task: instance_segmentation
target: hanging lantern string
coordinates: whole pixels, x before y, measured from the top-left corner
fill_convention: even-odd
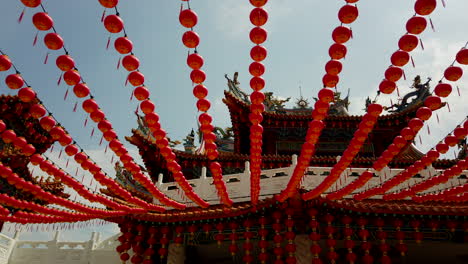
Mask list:
[[[455,64],[456,61],[457,63],[456,57],[453,61],[448,67],[454,66]],[[466,49],[468,45],[468,40],[465,44],[460,50]],[[440,83],[444,80],[442,79],[445,79],[445,76],[444,75],[439,79],[438,83]]]
[[[358,194],[357,193],[357,197],[361,196],[366,197],[367,195],[365,194],[370,193],[372,193],[372,191],[377,189],[378,188],[383,188],[384,193],[394,187],[390,186],[390,182],[394,181],[398,178],[401,178],[403,177],[398,175],[402,175],[408,171],[408,169],[406,169],[401,172],[393,177],[394,178],[389,179],[383,183],[379,184],[378,182],[376,186],[375,186],[370,189],[365,191]],[[468,117],[465,117],[462,122],[458,125],[456,127],[452,132],[454,132],[456,128],[461,127],[468,119]],[[408,179],[403,178],[405,180],[401,182],[399,184],[401,187],[401,184],[405,183]],[[449,133],[445,138],[453,133]],[[433,147],[432,150],[436,149],[436,146]],[[421,162],[421,158],[417,160]],[[383,186],[388,186],[384,189]],[[444,140],[442,138],[440,142]],[[427,154],[422,157],[426,157]],[[416,162],[412,164],[414,165]]]
[[[183,205],[178,205],[172,200],[168,198],[162,193],[157,190],[158,191],[160,195],[159,197],[160,199],[162,194],[163,197],[162,198],[167,198],[166,200],[172,204],[172,205],[177,206],[183,207]],[[143,204],[142,203],[149,208],[154,208],[156,207],[152,204],[147,203],[143,201],[138,198],[135,199],[138,199],[139,204]],[[90,96],[94,97],[88,89],[88,95],[84,97]],[[68,50],[64,49],[64,50],[68,55]],[[154,188],[156,188],[153,182],[151,182]],[[118,136],[116,135],[115,139],[117,139],[118,141]],[[132,171],[132,175],[135,177],[134,173]],[[130,197],[136,198],[131,195],[130,195]],[[44,11],[46,10],[44,9],[46,8],[42,7]],[[127,150],[126,152],[129,156],[130,154],[129,155]],[[84,82],[82,78],[80,79]],[[131,158],[133,162],[133,160],[135,159]],[[55,33],[55,29],[54,27],[54,31]],[[121,147],[125,148],[124,146]],[[76,66],[75,69],[77,69]],[[105,118],[106,120],[108,119],[106,118]],[[124,194],[123,192],[122,194]],[[158,209],[157,207],[156,209]],[[62,47],[63,49],[63,46]],[[139,170],[139,167],[138,168]],[[107,177],[107,174],[106,175]]]

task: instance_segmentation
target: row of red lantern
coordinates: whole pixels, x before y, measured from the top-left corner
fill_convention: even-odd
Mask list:
[[[369,171],[364,171],[359,177],[359,178],[353,181],[340,190],[327,194],[326,198],[331,200],[335,200],[340,199],[365,185],[373,176],[373,173]]]
[[[75,155],[78,151],[76,146],[71,145],[73,140],[63,128],[57,125],[57,123],[52,116],[44,116],[47,111],[41,104],[35,104],[30,108],[31,116],[37,119],[40,119],[39,123],[44,130],[49,131],[52,138],[59,141],[62,146],[66,146],[70,150],[66,153],[70,156]],[[92,120],[99,123],[98,127],[101,131],[105,130],[108,135],[104,135],[108,138],[113,137],[115,134],[112,129],[112,125],[107,120],[103,120],[105,117],[103,112],[99,110],[97,104],[92,98],[83,102],[84,111],[96,113],[95,116],[91,115]],[[62,55],[57,58],[57,66],[63,71],[74,67],[74,61],[69,55]],[[13,89],[20,87],[24,84],[23,78],[18,74],[13,74],[8,76],[7,77],[6,82],[9,87]],[[88,169],[92,167],[91,173],[96,174],[101,170],[96,163],[92,163],[86,158]],[[112,189],[117,189],[117,193],[125,193],[128,199],[132,196],[129,193],[124,191],[119,185],[114,182],[113,186],[108,186]],[[146,208],[151,207],[155,207],[137,198],[140,205],[146,203]],[[20,92],[26,89],[32,93],[35,98],[35,93],[29,86],[28,88],[19,89]],[[32,147],[25,145],[26,150],[25,153],[32,153]],[[18,96],[24,102],[23,96],[19,92]],[[30,102],[33,99],[25,101]],[[11,60],[9,62],[11,68]],[[75,154],[68,154],[73,152]],[[9,134],[13,134],[10,131]]]
[[[82,79],[79,73],[76,69],[74,61],[68,54],[57,57],[56,65],[63,72],[63,77],[66,83],[71,86],[74,86],[73,91],[78,98],[83,98],[90,95],[90,89],[86,84],[82,82]],[[91,99],[84,102],[83,107],[89,114],[96,112],[91,118],[96,122],[103,122],[103,127],[99,130],[107,130],[102,134],[107,141],[117,138],[117,134],[112,129],[112,125],[105,119],[105,115],[100,109],[91,96]],[[49,49],[59,49],[63,47],[63,41],[57,33],[50,33],[45,37],[54,35],[48,39],[50,41],[45,41]],[[125,39],[117,39],[115,44],[116,48],[121,47],[121,49],[131,49],[131,41],[130,43]],[[158,208],[159,211],[161,208],[149,204],[137,198],[140,205],[146,203],[146,207]],[[134,169],[139,168],[132,160],[129,166]],[[48,15],[43,17],[47,20],[47,17],[51,19]],[[150,182],[149,180],[144,182],[146,183]],[[120,190],[122,194],[124,190]]]
[[[216,136],[213,132],[214,128],[210,121],[201,125],[200,129],[203,134],[206,154],[210,161],[210,165],[209,167],[212,174],[216,189],[221,202],[222,203],[229,206],[232,205],[232,201],[229,199],[225,183],[222,179],[222,169],[219,163],[211,162],[216,159],[217,159],[219,154],[215,142]],[[210,109],[210,102],[205,98],[208,94],[208,89],[202,84],[205,79],[205,74],[201,69],[204,63],[203,57],[198,54],[195,49],[195,53],[188,55],[187,60],[187,64],[192,70],[190,77],[196,85],[193,89],[193,94],[198,100],[196,104],[199,111],[203,112],[202,114],[208,115],[207,111]],[[182,26],[183,26],[192,30],[184,33],[182,40],[185,46],[190,49],[191,47],[187,42],[187,34],[197,34],[193,31],[193,27],[197,24],[198,18],[196,13],[190,9],[191,8],[182,10],[179,15],[179,20]],[[203,78],[196,77],[201,75]]]
[[[13,143],[15,147],[22,149],[22,153],[28,156],[31,156],[30,160],[33,165],[39,165],[42,170],[55,177],[60,179],[63,182],[72,188],[85,198],[91,201],[95,201],[102,202],[106,205],[116,209],[122,210],[126,209],[130,210],[131,208],[116,203],[102,196],[98,196],[93,194],[83,187],[84,186],[72,178],[72,177],[56,167],[48,161],[44,160],[42,156],[35,154],[35,148],[30,144],[22,137],[16,137],[16,136],[13,130],[7,130],[2,133],[2,139]],[[50,131],[51,137],[56,140],[65,137],[65,131],[56,125]],[[93,170],[97,172],[100,170],[97,166],[93,166],[89,160],[85,160],[88,162],[88,170]],[[0,132],[2,132],[6,127],[3,121],[0,119]],[[29,145],[32,146],[31,152],[25,151],[24,147]],[[69,145],[67,148],[73,147],[75,145]],[[54,133],[54,129],[56,129],[57,133]]]
[[[403,172],[397,175],[387,182],[381,187],[384,192],[400,184],[409,179],[423,169],[431,164],[439,157],[439,153],[443,154],[447,152],[449,147],[452,147],[457,145],[459,141],[464,139],[468,133],[468,128],[457,127],[454,131],[455,136],[450,134],[445,137],[444,143],[440,143],[436,146],[435,150],[431,150],[424,156],[420,160],[416,162]],[[436,176],[417,184],[406,190],[386,195],[382,198],[389,200],[400,199],[406,198],[408,196],[412,196],[416,193],[427,189],[438,183],[445,183],[450,178],[459,174],[468,167],[468,164],[466,160],[461,160],[451,168],[446,170],[440,175]]]
[[[378,117],[381,113],[383,109],[381,105],[377,104],[371,104],[368,108],[366,113],[363,117],[348,146],[339,161],[334,165],[329,174],[317,187],[310,191],[302,195],[302,198],[306,200],[312,199],[318,196],[324,192],[337,181],[343,172],[351,163],[354,158],[359,152],[362,146],[367,139],[368,135],[372,130],[376,122]]]
[[[466,196],[468,192],[468,185],[466,182],[465,184],[449,188],[442,191],[437,192],[439,193],[426,194],[412,197],[412,200],[418,202],[434,201],[453,202],[465,202],[466,200]]]
[[[408,141],[412,140],[423,125],[425,121],[429,119],[432,115],[432,111],[439,109],[442,105],[440,97],[442,95],[447,96],[452,92],[451,85],[447,84],[442,86],[445,89],[438,89],[438,96],[430,96],[425,99],[424,103],[425,107],[419,107],[416,113],[417,117],[412,119],[408,124],[409,125],[400,131],[400,136],[395,137],[393,142],[382,154],[373,165],[373,168],[377,171],[382,170],[401,150],[406,145]],[[411,173],[406,170],[397,177],[395,177],[385,183],[384,186],[378,186],[355,195],[354,198],[360,200],[382,193],[384,193],[395,186],[400,184],[414,175],[426,166],[439,157],[433,153],[429,153],[431,157],[427,156],[424,160],[424,164],[420,163],[416,164],[419,169],[414,168],[414,164],[411,170],[414,173]],[[437,152],[444,154],[448,151],[448,144],[443,143],[439,143],[436,147]],[[445,140],[452,145],[457,143],[458,141],[457,137],[449,135]],[[464,128],[457,128],[457,136],[462,137],[462,138],[466,136]],[[460,57],[457,53],[457,58],[461,58]],[[466,62],[468,64],[468,58]]]
[[[332,33],[332,39],[336,42],[329,47],[329,55],[331,59],[325,66],[326,73],[322,79],[324,88],[319,91],[318,96],[319,100],[316,101],[312,115],[314,120],[309,123],[309,127],[306,135],[306,139],[301,149],[301,154],[299,155],[298,162],[288,183],[286,188],[276,197],[281,202],[292,196],[304,175],[304,172],[309,165],[311,159],[315,152],[315,145],[325,125],[322,121],[327,116],[330,102],[334,101],[334,92],[326,87],[335,88],[339,80],[339,74],[342,70],[342,65],[339,60],[344,58],[348,50],[344,44],[351,38],[352,33],[350,28],[343,26],[337,26]],[[351,24],[358,18],[358,10],[356,6],[349,4],[358,2],[349,0],[338,12],[338,18],[342,24]]]
[[[49,208],[35,203],[30,201],[19,200],[13,197],[11,197],[6,194],[0,194],[0,200],[2,204],[7,206],[12,207],[19,209],[25,209],[43,214],[57,216],[68,217],[72,217],[79,221],[84,221],[97,217],[92,215],[76,212],[65,211],[54,208]]]
[[[77,97],[81,98],[89,95],[89,89],[84,83],[80,83],[81,77],[78,72],[74,70],[75,66],[74,60],[69,55],[60,55],[57,59],[56,63],[58,68],[65,72],[64,78],[68,85],[74,85],[74,92]],[[46,117],[43,117],[40,121],[41,126],[48,131],[50,131],[53,138],[59,141],[63,147],[72,143],[72,138],[67,134],[64,131],[61,127],[57,127],[54,119],[50,116]],[[8,87],[12,89],[18,89],[24,85],[24,79],[18,74],[12,74],[7,77],[5,81]],[[36,98],[36,94],[30,87],[26,87],[19,90],[18,95],[23,102],[30,102]],[[33,117],[38,118],[44,116],[46,111],[42,105],[37,104],[32,107],[31,111]],[[96,114],[92,117],[93,121],[96,120],[96,122],[105,118],[104,113],[98,109],[97,104],[92,103],[87,107],[92,109],[96,105]],[[0,63],[4,69],[8,70],[12,64],[8,57],[4,55],[0,59]],[[108,137],[112,137],[115,134],[110,131]],[[86,104],[84,106],[85,109]]]
[[[141,101],[140,108],[145,115],[145,121],[156,139],[158,147],[168,155],[163,155],[166,161],[168,168],[173,174],[173,176],[187,196],[200,206],[205,207],[210,205],[202,200],[198,195],[194,193],[192,188],[181,171],[181,168],[175,159],[175,155],[170,147],[165,131],[161,127],[159,121],[159,117],[155,112],[155,105],[150,99],[150,91],[144,86],[144,75],[138,71],[139,61],[137,57],[132,53],[133,47],[133,42],[126,36],[115,39],[114,46],[117,52],[125,56],[122,61],[124,68],[130,72],[126,80],[136,87],[133,92],[137,100]],[[168,198],[165,194],[158,190],[154,184],[141,172],[139,166],[135,166],[132,159],[128,163],[134,178],[146,188],[154,196],[163,204],[179,209],[184,209],[186,206]],[[112,33],[117,33],[121,32],[124,26],[121,18],[116,15],[109,15],[104,20],[104,25],[107,30]],[[201,83],[205,79],[204,74],[201,70],[197,70],[194,74],[192,71],[193,80]],[[107,8],[117,7],[118,1],[100,1],[101,5]],[[121,145],[120,148],[124,148],[119,141],[115,145]]]
[[[6,179],[9,184],[14,185],[17,189],[21,189],[28,192],[32,193],[36,198],[60,205],[69,208],[73,210],[79,211],[99,216],[106,217],[122,215],[127,213],[123,211],[111,211],[99,209],[91,208],[76,202],[71,201],[54,195],[50,193],[43,190],[40,186],[36,185],[29,181],[27,181],[20,177],[15,173],[7,166],[0,164],[0,176]]]
[[[253,61],[249,67],[249,71],[252,76],[250,82],[250,86],[253,91],[250,96],[251,101],[249,119],[251,124],[250,131],[250,181],[251,201],[254,205],[258,203],[260,191],[260,179],[262,159],[263,131],[261,124],[263,120],[263,113],[265,109],[264,104],[265,96],[262,91],[265,86],[265,80],[261,77],[265,72],[265,67],[261,62],[267,57],[267,51],[265,47],[261,46],[267,39],[268,32],[261,26],[264,26],[268,20],[268,12],[263,8],[267,0],[250,1],[253,7],[249,16],[250,21],[254,27],[249,34],[249,39],[256,45],[250,50],[250,55]]]
[[[398,44],[399,50],[395,52],[391,55],[391,66],[385,71],[384,78],[379,85],[379,91],[385,94],[391,94],[397,87],[396,83],[404,75],[404,71],[400,68],[407,64],[410,60],[409,52],[413,51],[419,44],[420,40],[417,36],[425,30],[427,26],[427,20],[422,16],[426,16],[432,13],[436,7],[436,0],[417,0],[414,7],[416,14],[407,21],[406,26],[407,32],[399,39]]]

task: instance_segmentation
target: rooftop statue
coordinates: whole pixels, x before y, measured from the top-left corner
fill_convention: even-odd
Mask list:
[[[285,103],[289,101],[292,98],[290,97],[289,97],[285,99],[281,99],[277,97],[273,96],[273,92],[266,92],[265,94],[264,92],[265,98],[265,99],[264,103],[267,111],[274,111],[281,110],[285,108]]]
[[[214,130],[215,135],[216,133],[217,138],[226,140],[235,138],[234,137],[234,133],[232,129],[232,127],[228,127],[224,129],[223,129],[220,127],[215,127]]]
[[[410,92],[403,97],[400,102],[401,103],[394,104],[389,107],[384,108],[389,112],[400,112],[410,106],[423,101],[425,99],[430,95],[430,91],[429,93],[430,86],[429,84],[431,80],[430,76],[425,84],[421,84],[421,78],[418,74],[414,79],[413,84],[410,88],[417,89],[414,91]],[[413,97],[416,97],[410,101],[412,102],[407,101]]]
[[[229,92],[233,93],[235,96],[246,102],[250,102],[248,95],[240,88],[240,83],[238,80],[238,72],[235,72],[232,80],[225,74],[225,78],[227,79],[228,83]]]

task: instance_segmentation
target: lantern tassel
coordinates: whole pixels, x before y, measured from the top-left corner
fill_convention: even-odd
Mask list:
[[[101,147],[103,140],[103,135],[100,140],[99,146],[100,145]]]
[[[49,55],[49,53],[47,53],[44,61],[44,64],[47,64]]]
[[[461,96],[460,89],[458,85],[457,88],[458,96]]]
[[[441,0],[442,4],[445,9],[446,5],[446,4],[444,0]]]
[[[436,118],[439,125],[440,122],[439,117],[437,112],[436,114]]]
[[[34,38],[33,42],[33,46],[35,46],[37,42],[38,38],[38,32],[37,32]]]
[[[88,118],[86,117],[84,124],[84,126],[85,128],[88,122]]]
[[[422,145],[422,140],[420,134],[419,136],[419,140],[421,145]]]
[[[18,23],[21,23],[24,16],[25,11],[25,7],[24,7],[18,19]]]
[[[132,91],[131,94],[130,101],[132,101],[134,95]]]
[[[77,176],[78,171],[78,167],[76,167],[75,176]]]
[[[107,153],[108,147],[108,145],[106,145],[104,153]]]
[[[106,50],[110,49],[109,48],[111,38],[109,35],[106,47]]]
[[[120,67],[121,62],[121,58],[120,56],[117,64],[117,69],[121,68]]]
[[[396,88],[397,92],[397,96],[400,97],[400,94],[398,86]]]
[[[413,57],[411,55],[411,62],[414,69],[415,67],[415,65]]]
[[[73,112],[76,112],[77,106],[77,102],[76,102],[73,109]]]
[[[449,103],[447,101],[447,107],[449,112],[451,112],[451,109]]]
[[[435,28],[431,18],[429,18],[430,24],[433,31],[434,32],[435,32]]]
[[[114,156],[112,156],[111,161],[112,164],[114,160]]]
[[[404,69],[403,71],[403,77],[405,81],[406,79],[406,75]]]
[[[93,128],[90,136],[92,138],[94,134],[95,128]]]
[[[68,169],[69,159],[67,159],[66,165],[66,169],[67,167]]]
[[[67,98],[69,90],[67,89],[64,96],[64,102]]]
[[[128,76],[125,82],[125,86],[127,86],[128,82]]]
[[[58,158],[60,159],[62,154],[62,151],[64,150],[60,150]]]
[[[63,73],[62,72],[60,76],[59,77],[59,78],[57,82],[57,86],[60,86],[62,78]]]
[[[427,128],[428,135],[432,134],[430,132],[430,129],[428,125]]]
[[[421,38],[419,38],[419,39],[421,46],[421,47],[424,52],[424,46],[423,42]]]
[[[104,9],[101,17],[101,22],[105,21],[104,20],[105,15],[106,13],[106,9]]]

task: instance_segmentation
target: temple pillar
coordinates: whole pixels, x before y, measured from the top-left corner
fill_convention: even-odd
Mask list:
[[[312,245],[311,241],[308,237],[307,235],[296,235],[294,242],[296,246],[296,250],[295,255],[296,256],[297,264],[308,264],[312,262],[312,255],[310,249],[311,245]]]
[[[185,246],[183,245],[177,245],[173,243],[170,243],[168,249],[167,264],[184,264],[185,262],[186,257],[185,250]]]

